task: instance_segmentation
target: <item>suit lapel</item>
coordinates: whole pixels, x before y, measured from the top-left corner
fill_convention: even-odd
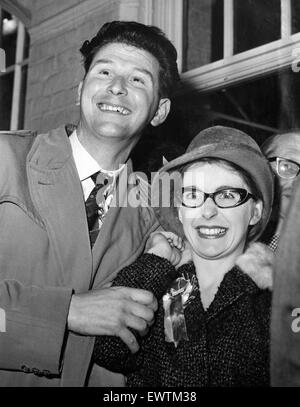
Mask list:
[[[28,174],[33,197],[48,233],[50,248],[54,252],[57,269],[61,276],[62,284],[73,288],[77,291],[87,290],[90,282],[92,267],[92,261],[83,195],[80,182],[72,155],[70,144],[65,131],[61,128],[50,132],[47,137],[43,136],[37,143],[29,156]]]

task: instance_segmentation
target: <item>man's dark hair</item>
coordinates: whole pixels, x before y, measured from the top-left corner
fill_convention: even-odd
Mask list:
[[[112,21],[104,24],[95,36],[89,41],[85,41],[80,49],[80,51],[84,58],[84,64],[85,72],[87,73],[93,60],[95,54],[104,46],[111,43],[122,43],[142,49],[147,51],[155,57],[158,61],[160,66],[159,79],[159,97],[169,97],[175,89],[179,79],[179,75],[176,61],[177,59],[177,51],[173,45],[159,28],[154,26],[149,26],[139,23],[133,21],[129,22],[125,21]]]

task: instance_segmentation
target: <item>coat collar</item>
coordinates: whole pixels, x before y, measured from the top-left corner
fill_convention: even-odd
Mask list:
[[[235,303],[246,294],[253,294],[259,291],[259,288],[251,278],[240,270],[237,266],[236,266],[227,273],[226,273],[219,287],[215,297],[208,309],[208,320],[212,318],[217,314],[223,309]]]
[[[46,171],[59,170],[71,159],[73,160],[72,150],[69,137],[76,128],[74,124],[69,124],[64,127],[60,127],[56,129],[52,130],[48,133],[38,135],[34,144],[28,156],[29,163],[42,170]],[[128,174],[131,174],[133,170],[131,158],[126,162]]]
[[[253,294],[259,291],[260,289],[250,276],[244,273],[238,266],[234,266],[230,271],[226,273],[211,304],[210,305],[205,314],[208,321],[224,309],[236,302],[246,294]],[[204,314],[204,309],[200,297],[200,290],[196,295],[197,301],[191,301],[188,306],[190,309],[190,313],[195,312],[195,315]],[[179,268],[179,272],[191,277],[191,276],[195,274],[195,269],[194,264],[190,263]]]
[[[60,127],[56,129],[52,130],[48,133],[38,135],[34,144],[28,156],[28,160],[31,165],[38,169],[42,171],[53,171],[61,169],[72,157],[72,151],[70,143],[68,139],[68,135],[65,128]]]
[[[38,135],[28,156],[28,177],[32,200],[45,226],[49,240],[49,245],[56,263],[56,273],[61,279],[61,285],[71,287],[77,291],[88,290],[92,272],[92,262],[87,223],[85,215],[85,206],[80,182],[72,155],[72,151],[65,128],[58,128],[46,134]]]

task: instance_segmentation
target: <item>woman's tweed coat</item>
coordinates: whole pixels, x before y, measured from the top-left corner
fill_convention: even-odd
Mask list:
[[[213,301],[206,312],[203,308],[198,291],[195,299],[191,301],[185,310],[185,316],[189,341],[181,341],[176,349],[173,343],[166,343],[164,335],[164,312],[161,299],[155,322],[147,336],[140,340],[140,351],[132,356],[126,346],[117,338],[104,336],[97,339],[94,354],[97,363],[105,367],[127,375],[127,385],[139,387],[158,386],[269,386],[269,329],[271,294],[269,290],[259,288],[253,280],[236,266],[226,274]],[[114,285],[124,285],[149,289],[160,299],[167,289],[178,273],[184,272],[192,275],[195,271],[192,264],[182,266],[178,271],[166,260],[153,255],[145,254],[137,261],[120,272],[114,281]]]

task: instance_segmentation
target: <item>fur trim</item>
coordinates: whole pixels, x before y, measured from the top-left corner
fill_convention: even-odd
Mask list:
[[[259,288],[272,290],[273,284],[273,270],[274,260],[275,256],[273,251],[266,245],[262,243],[251,243],[242,255],[238,257],[235,264],[256,283]]]

